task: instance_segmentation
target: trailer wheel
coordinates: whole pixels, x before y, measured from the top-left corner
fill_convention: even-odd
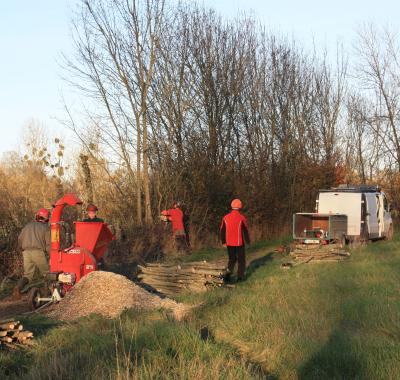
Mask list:
[[[35,310],[41,306],[41,301],[40,303],[39,299],[41,296],[40,289],[36,287],[34,287],[29,291],[27,300],[30,308],[31,310]]]
[[[393,225],[391,224],[389,228],[386,237],[385,235],[385,240],[389,241],[393,240]]]

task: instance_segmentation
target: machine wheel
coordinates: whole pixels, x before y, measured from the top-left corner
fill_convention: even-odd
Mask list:
[[[28,298],[27,299],[29,306],[31,310],[35,310],[41,306],[41,301],[40,303],[39,299],[41,296],[40,289],[36,287],[32,287],[34,288],[31,288],[28,294]]]
[[[393,225],[389,225],[391,226],[389,227],[387,235],[385,236],[385,240],[389,241],[393,240]]]

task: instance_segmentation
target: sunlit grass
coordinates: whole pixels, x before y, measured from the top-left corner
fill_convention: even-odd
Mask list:
[[[288,270],[281,269],[280,264],[287,259],[275,253],[271,261],[271,243],[265,243],[257,248],[268,259],[258,258],[258,265],[253,266],[246,281],[238,284],[232,289],[217,289],[204,294],[180,296],[179,300],[199,305],[187,320],[179,323],[172,320],[162,311],[144,312],[129,311],[119,319],[112,321],[94,316],[69,324],[61,324],[39,317],[24,321],[24,325],[37,332],[36,345],[25,352],[0,352],[0,378],[7,376],[31,379],[56,378],[115,379],[247,379],[266,378],[293,379],[396,379],[400,370],[400,286],[400,242],[397,235],[394,242],[379,242],[353,249],[351,258],[346,262],[304,264]],[[220,253],[206,252],[207,257],[214,255],[222,257],[225,253],[222,249]]]

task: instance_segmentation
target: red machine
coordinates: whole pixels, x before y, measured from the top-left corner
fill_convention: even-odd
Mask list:
[[[45,302],[57,301],[61,299],[70,288],[84,276],[89,273],[98,269],[98,266],[106,251],[108,244],[115,238],[106,223],[98,222],[74,222],[75,226],[75,241],[71,247],[64,249],[60,249],[60,232],[62,211],[66,205],[75,206],[83,203],[75,194],[66,194],[63,198],[59,199],[54,206],[50,221],[51,229],[50,272],[46,277],[47,283],[47,287],[52,296],[42,297],[41,292],[38,288],[31,289],[28,299],[32,307],[36,308]]]

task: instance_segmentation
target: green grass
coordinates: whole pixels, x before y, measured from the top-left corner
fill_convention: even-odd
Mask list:
[[[37,318],[26,325],[39,330],[36,346],[25,352],[3,352],[0,356],[0,378],[49,379],[121,379],[142,378],[167,379],[260,378],[263,372],[258,366],[247,363],[238,356],[233,348],[208,340],[201,339],[199,332],[189,323],[179,323],[166,319],[161,312],[141,313],[130,311],[118,319],[113,321],[95,316],[85,318],[75,323],[52,325],[52,321],[42,318]]]
[[[223,292],[213,295],[212,303],[218,307],[204,307],[197,316],[198,320],[206,321],[211,331],[228,331],[230,338],[250,347],[254,353],[265,353],[265,369],[281,378],[319,379],[388,378],[397,378],[400,370],[400,289],[399,285],[400,261],[400,241],[374,243],[365,248],[355,250],[349,262],[304,264],[288,271],[279,268],[281,262],[277,259],[255,270],[246,283],[239,284],[231,295]]]
[[[283,258],[276,254],[272,256],[268,243],[252,250],[262,249],[266,254],[251,265],[247,280],[232,289],[218,289],[205,294],[180,296],[181,300],[202,305],[195,309],[188,320],[180,323],[170,320],[163,311],[145,312],[128,311],[118,320],[110,321],[93,315],[71,324],[62,324],[40,317],[26,319],[23,323],[37,334],[36,346],[20,352],[0,351],[0,378],[45,379],[96,379],[264,379],[398,379],[400,370],[400,240],[397,235],[393,242],[379,242],[353,250],[351,258],[347,262],[304,264],[289,270],[280,269]],[[213,257],[226,254],[222,251],[201,252],[193,259]]]

